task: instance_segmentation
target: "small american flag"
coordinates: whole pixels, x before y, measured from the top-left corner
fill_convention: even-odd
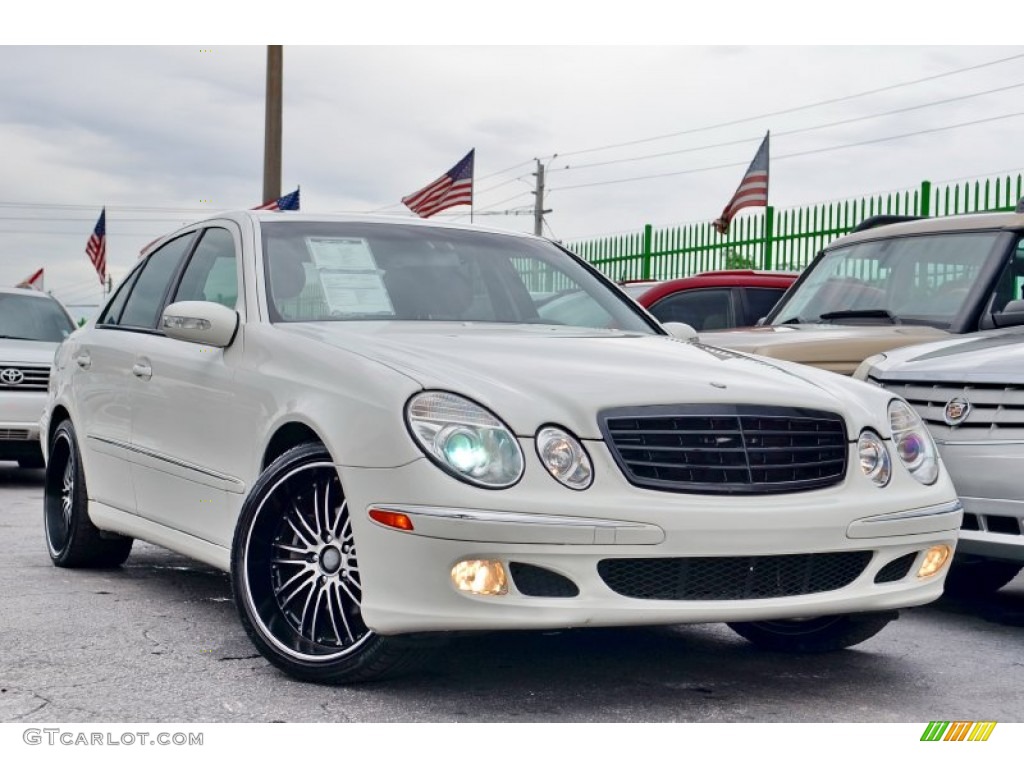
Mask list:
[[[715,229],[721,234],[726,234],[732,219],[739,210],[748,207],[767,207],[768,195],[769,169],[769,134],[766,135],[732,198],[726,206],[720,218],[713,222]]]
[[[89,239],[86,250],[87,255],[98,273],[101,285],[106,283],[106,243],[105,220],[105,208],[103,208],[96,224],[93,232]]]
[[[467,155],[441,177],[420,190],[402,198],[402,202],[415,213],[423,218],[427,218],[441,211],[454,206],[465,204],[472,205],[473,199],[474,148]]]
[[[42,291],[44,283],[44,268],[40,268],[24,280],[17,284],[17,288],[28,288]]]
[[[255,207],[253,210],[268,210],[272,211],[281,210],[287,210],[298,211],[300,207],[300,189],[298,188],[293,192]]]

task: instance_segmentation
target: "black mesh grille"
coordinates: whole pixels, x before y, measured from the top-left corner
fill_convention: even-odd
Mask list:
[[[853,582],[864,570],[873,555],[867,551],[769,556],[631,559],[608,559],[598,562],[599,575],[614,592],[627,597],[661,600],[744,600],[782,597],[818,593],[842,588]]]
[[[836,485],[845,477],[848,450],[845,423],[837,413],[800,408],[704,404],[613,409],[602,412],[599,417],[603,434],[619,466],[632,484],[642,487],[673,491],[764,494],[800,491]]]
[[[916,551],[903,556],[892,561],[883,567],[878,573],[875,578],[875,583],[888,583],[898,581],[905,577],[917,556]]]
[[[527,564],[512,562],[510,566],[511,575],[517,589],[524,595],[534,597],[546,597],[569,598],[579,596],[579,590],[576,584],[569,579],[559,574],[544,568]]]
[[[963,520],[961,528],[964,530],[969,530],[976,531],[980,530],[979,519],[977,515],[969,513],[965,513],[963,516]]]

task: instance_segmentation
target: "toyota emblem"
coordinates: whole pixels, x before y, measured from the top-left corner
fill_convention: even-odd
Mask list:
[[[947,425],[952,426],[957,426],[966,420],[971,410],[971,404],[966,398],[960,397],[956,397],[947,402],[944,409],[944,420]]]
[[[24,374],[21,370],[13,368],[8,368],[0,371],[0,380],[4,385],[11,386],[17,385],[23,382],[24,378]]]

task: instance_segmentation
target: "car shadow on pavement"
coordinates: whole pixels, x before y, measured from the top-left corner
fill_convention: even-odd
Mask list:
[[[23,469],[13,462],[0,462],[0,486],[12,489],[40,488],[43,484],[45,476],[43,469]]]
[[[938,601],[929,606],[930,610],[953,614],[976,616],[990,622],[1013,627],[1024,627],[1024,578],[1018,577],[1015,581],[994,594],[968,598],[959,598],[945,595]]]

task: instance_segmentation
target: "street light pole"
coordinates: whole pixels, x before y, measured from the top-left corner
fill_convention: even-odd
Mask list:
[[[281,196],[282,149],[282,107],[283,75],[283,45],[268,45],[267,51],[264,172],[262,201],[275,200]]]

